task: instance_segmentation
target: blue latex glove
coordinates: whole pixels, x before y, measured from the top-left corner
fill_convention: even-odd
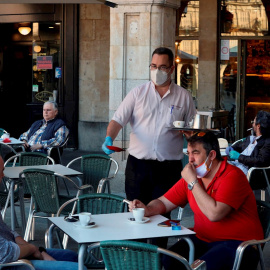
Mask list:
[[[240,155],[240,153],[236,152],[238,151],[233,150],[231,151],[230,151],[229,155],[231,159],[238,160],[238,159]]]
[[[231,146],[228,146],[225,150],[226,155],[229,156],[229,153],[234,150]]]
[[[115,152],[114,150],[111,150],[107,148],[107,146],[111,146],[113,145],[113,141],[111,137],[109,136],[108,135],[105,139],[105,141],[102,146],[102,150],[108,155],[109,155]]]

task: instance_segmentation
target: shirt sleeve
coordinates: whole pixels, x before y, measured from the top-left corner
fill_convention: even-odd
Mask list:
[[[116,111],[112,119],[113,120],[117,122],[123,127],[130,121],[135,105],[136,97],[135,99],[136,93],[136,88],[132,90],[126,95],[126,96]]]
[[[20,135],[19,140],[21,141],[26,140],[24,141],[28,141],[28,135],[30,131],[30,128],[29,130]]]
[[[188,203],[187,190],[187,185],[184,179],[182,178],[171,188],[164,194],[164,197],[170,201],[172,203],[178,206],[183,207]]]
[[[51,140],[45,140],[41,141],[41,144],[43,147],[45,149],[49,147],[52,147],[59,146],[64,142],[67,137],[69,133],[69,131],[67,127],[66,126],[62,126],[56,131],[55,136],[56,137],[49,139]]]
[[[19,246],[15,243],[11,241],[9,241],[0,236],[0,248],[1,246],[0,253],[0,263],[5,263],[12,262],[18,260],[20,252],[20,250]]]

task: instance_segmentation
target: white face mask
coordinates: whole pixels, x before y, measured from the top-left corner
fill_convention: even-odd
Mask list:
[[[212,160],[210,166],[208,167],[206,163],[208,159],[208,156],[207,159],[200,165],[196,167],[196,171],[197,175],[198,178],[202,178],[204,177],[210,172],[212,164]]]
[[[154,70],[151,70],[151,79],[155,85],[159,86],[164,84],[168,79],[168,73],[167,73],[164,71],[162,71],[158,69]]]

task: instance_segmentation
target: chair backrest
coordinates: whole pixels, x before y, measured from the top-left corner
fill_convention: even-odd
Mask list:
[[[53,171],[46,170],[40,169],[27,169],[20,173],[21,180],[23,175],[35,204],[35,208],[42,212],[49,214],[56,214],[61,204],[59,199],[57,182],[56,177]]]
[[[268,167],[252,167],[248,170],[247,177],[248,180],[252,189],[255,190],[264,189],[268,189],[269,194],[270,196],[270,166]]]
[[[224,138],[218,138],[219,145],[220,149],[226,149],[228,146],[228,141]]]
[[[5,133],[9,133],[6,131],[2,128],[0,128],[0,137]]]
[[[97,190],[99,183],[100,180],[109,176],[112,160],[116,163],[117,167],[115,172],[114,173],[114,177],[118,170],[118,163],[108,156],[104,154],[87,154],[89,155],[84,155],[71,161],[67,166],[68,167],[77,160],[81,159],[81,171],[83,174],[83,183],[81,184],[88,184],[92,185],[95,191]]]
[[[66,145],[69,139],[69,134],[64,141],[60,146],[49,147],[47,150],[47,152],[48,156],[52,157],[56,162],[57,163],[58,163],[62,164],[62,160],[61,156],[63,151],[63,149]]]
[[[263,228],[264,234],[264,238],[267,238],[269,236],[270,232],[270,203],[257,200],[257,207],[260,220]]]
[[[186,269],[191,270],[192,268],[189,264],[187,260],[181,256],[171,251],[159,248],[157,246],[150,244],[132,241],[122,241],[116,240],[114,241],[104,241],[100,242],[100,247],[103,259],[107,270],[124,270],[129,269],[152,270],[160,270],[162,266],[161,263],[161,258],[160,254],[165,254],[174,258],[181,262]]]
[[[16,155],[17,153],[11,146],[2,142],[0,142],[0,154],[4,161],[6,156],[6,155],[10,153],[13,153],[13,155]]]
[[[90,212],[93,214],[101,214],[116,213],[120,213],[125,211],[125,204],[123,201],[124,198],[120,196],[111,194],[99,193],[98,194],[94,193],[95,194],[86,194],[79,196],[77,204],[77,211],[78,213],[83,212]]]

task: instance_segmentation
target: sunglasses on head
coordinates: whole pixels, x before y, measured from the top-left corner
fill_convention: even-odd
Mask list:
[[[204,132],[197,132],[191,136],[193,137],[194,136],[201,137],[205,136],[206,133]]]

